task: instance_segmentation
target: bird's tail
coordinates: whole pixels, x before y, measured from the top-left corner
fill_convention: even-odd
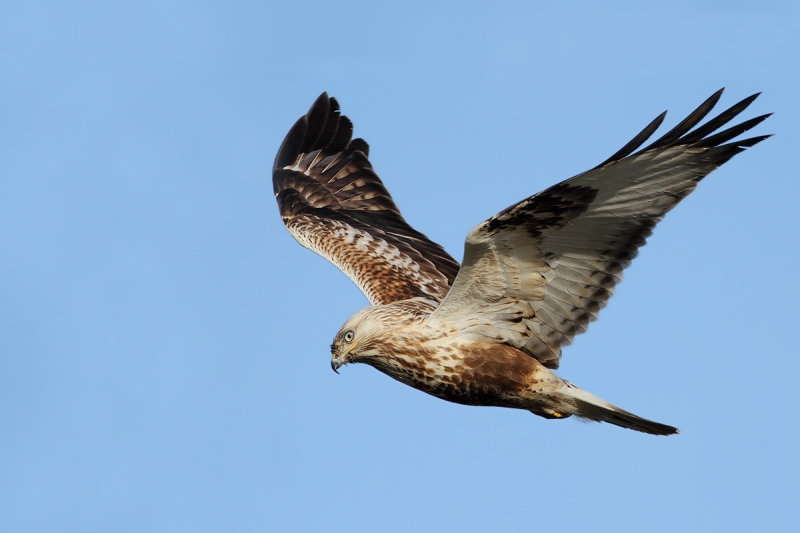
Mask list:
[[[579,417],[595,421],[610,423],[625,428],[656,435],[669,435],[678,433],[678,429],[674,427],[642,418],[613,405],[570,383],[565,381],[565,388],[561,391],[573,401],[577,410],[572,414]]]

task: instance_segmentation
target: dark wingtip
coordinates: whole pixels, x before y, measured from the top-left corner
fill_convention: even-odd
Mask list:
[[[746,139],[739,141],[733,142],[738,146],[747,147],[751,147],[758,143],[759,143],[773,136],[773,134],[769,134]]]
[[[325,91],[320,94],[311,106],[306,114],[297,121],[286,136],[277,153],[273,167],[273,171],[293,163],[299,154],[319,149],[327,149],[333,152],[344,150],[348,146],[352,133],[352,124],[346,116],[340,115],[340,108],[337,100]]]
[[[336,126],[338,115],[338,105],[328,97],[325,91],[314,102],[306,115],[308,122],[307,134],[300,152],[307,152],[313,150],[315,146],[326,140],[323,137],[327,131]]]
[[[704,101],[684,119],[669,131],[643,150],[666,147],[675,144],[705,117],[717,104],[725,88],[721,88]]]
[[[283,141],[276,155],[273,166],[273,171],[277,169],[288,165],[294,162],[296,156],[300,151],[304,141],[308,123],[305,115],[298,119],[289,131]]]
[[[725,89],[724,87],[716,91],[682,121],[659,139],[642,149],[638,153],[648,150],[680,145],[693,146],[700,148],[718,147],[757,125],[770,116],[771,113],[759,116],[728,128],[722,131],[717,130],[726,125],[748,107],[762,92],[752,94],[724,111],[704,124],[692,130],[717,104]],[[652,122],[630,142],[599,166],[605,165],[631,155],[655,130],[664,118],[665,112]],[[749,147],[769,137],[768,135],[733,142],[730,146]]]
[[[310,114],[315,108],[326,108],[331,99],[328,95],[327,91],[323,91],[315,100],[309,109],[309,112],[306,114]]]
[[[621,159],[629,155],[641,146],[660,126],[665,118],[668,111],[665,110],[648,124],[645,128],[623,147],[596,167],[597,168]]]
[[[693,144],[698,147],[707,147],[718,146],[753,128],[762,122],[771,115],[771,113],[758,116],[710,136],[698,141]]]
[[[363,152],[365,156],[369,156],[369,145],[364,139],[360,138],[354,138],[350,143],[350,148],[355,151],[359,151]]]

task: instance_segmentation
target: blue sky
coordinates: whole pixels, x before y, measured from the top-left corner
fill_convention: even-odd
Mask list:
[[[776,531],[797,523],[797,309],[799,46],[800,9],[795,3],[673,2],[668,6],[571,2],[569,8],[531,2],[447,3],[136,2],[34,2],[0,4],[0,345],[0,530],[20,532],[493,531]],[[367,300],[340,272],[293,241],[281,223],[271,189],[271,161],[286,131],[324,89],[335,96],[371,147],[371,160],[409,221],[459,258],[468,229],[508,205],[606,159],[665,108],[670,127],[722,85],[727,88],[720,108],[763,90],[745,117],[775,112],[754,134],[776,134],[715,172],[657,228],[598,321],[566,351],[560,375],[637,414],[680,427],[677,437],[657,438],[606,425],[544,420],[525,412],[449,404],[410,389],[365,366],[348,366],[339,377],[330,371],[328,346],[340,325]]]

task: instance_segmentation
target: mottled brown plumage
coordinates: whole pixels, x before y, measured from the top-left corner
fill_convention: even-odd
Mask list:
[[[676,434],[676,428],[637,417],[555,376],[562,349],[595,318],[657,222],[715,168],[767,136],[728,142],[767,118],[766,114],[717,132],[756,99],[750,96],[693,131],[721,97],[721,89],[669,132],[644,149],[635,152],[656,130],[665,117],[663,113],[623,148],[598,167],[553,186],[506,209],[474,228],[467,236],[462,266],[437,245],[407,224],[367,159],[369,148],[362,139],[351,139],[352,123],[339,113],[337,101],[323,94],[289,132],[277,154],[273,170],[274,190],[285,225],[300,243],[329,259],[357,283],[372,304],[348,319],[331,345],[333,370],[352,362],[364,362],[400,381],[442,399],[463,404],[522,408],[547,418],[582,417],[654,434]]]

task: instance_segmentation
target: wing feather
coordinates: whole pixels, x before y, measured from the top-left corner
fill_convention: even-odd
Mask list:
[[[416,297],[424,297],[439,301],[443,298],[456,276],[459,265],[443,248],[412,228],[405,220],[368,160],[369,147],[363,139],[351,139],[353,128],[351,121],[340,113],[337,101],[323,93],[314,103],[307,114],[299,119],[290,130],[277,153],[273,168],[273,185],[282,218],[290,233],[304,246],[318,253],[333,263],[354,281],[373,304],[386,303]]]
[[[449,293],[428,320],[457,325],[462,335],[506,343],[522,349],[550,368],[558,367],[562,347],[569,344],[575,335],[584,331],[612,295],[623,273],[664,215],[695,188],[698,182],[733,156],[768,137],[768,135],[728,142],[761,122],[770,115],[762,115],[717,132],[752,103],[758,95],[748,97],[696,129],[691,131],[712,109],[721,96],[721,89],[662,137],[640,151],[633,153],[653,134],[665,115],[660,115],[623,148],[599,166],[549,188],[506,209],[474,228],[466,238],[464,263]]]

